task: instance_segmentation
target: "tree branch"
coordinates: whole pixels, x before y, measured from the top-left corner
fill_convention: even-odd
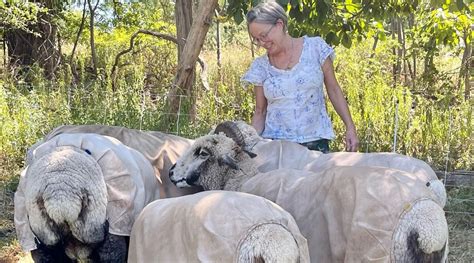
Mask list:
[[[150,35],[159,38],[167,40],[176,44],[178,44],[178,41],[176,37],[170,35],[152,31],[150,30],[140,29],[131,36],[129,46],[127,49],[123,50],[116,55],[114,63],[111,72],[112,84],[112,88],[114,92],[116,89],[116,76],[120,59],[124,55],[128,53],[133,49],[134,45],[134,41],[137,36],[141,34]],[[202,68],[201,75],[201,79],[203,86],[207,89],[209,89],[209,85],[207,79],[207,66],[205,62],[198,56],[198,62]]]

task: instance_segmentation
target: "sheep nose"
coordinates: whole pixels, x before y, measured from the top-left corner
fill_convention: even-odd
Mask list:
[[[173,174],[173,169],[175,168],[176,164],[177,163],[173,164],[169,170],[169,176],[171,177]]]

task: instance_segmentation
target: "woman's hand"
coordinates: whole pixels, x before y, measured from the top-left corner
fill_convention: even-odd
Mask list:
[[[346,131],[345,138],[345,142],[346,146],[345,150],[351,152],[356,152],[358,148],[359,142],[355,128],[348,128]]]

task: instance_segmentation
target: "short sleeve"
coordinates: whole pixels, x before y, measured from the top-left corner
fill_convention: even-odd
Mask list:
[[[266,72],[265,61],[263,57],[258,57],[260,58],[255,59],[252,63],[249,70],[245,73],[241,79],[241,82],[243,86],[253,85],[258,86],[263,86],[263,82],[265,81],[267,73]]]
[[[334,61],[335,57],[335,53],[333,48],[326,43],[321,37],[315,37],[313,42],[316,47],[316,51],[317,49],[319,52],[319,61],[320,65],[324,65],[323,64],[328,57],[333,61]]]

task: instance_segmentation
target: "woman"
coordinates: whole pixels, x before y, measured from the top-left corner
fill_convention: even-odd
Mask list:
[[[356,151],[359,143],[357,136],[356,129],[351,117],[346,100],[336,79],[333,66],[334,51],[322,38],[305,36],[298,38],[291,37],[287,32],[287,24],[288,18],[283,8],[275,2],[271,1],[259,4],[247,13],[248,30],[254,44],[266,49],[266,54],[256,59],[242,78],[243,82],[253,84],[256,100],[256,109],[251,123],[264,138],[288,140],[302,144],[312,150],[317,150],[325,153],[329,152],[329,140],[334,138],[333,127],[326,110],[323,86],[324,82],[329,99],[346,126],[345,142],[347,151]]]

